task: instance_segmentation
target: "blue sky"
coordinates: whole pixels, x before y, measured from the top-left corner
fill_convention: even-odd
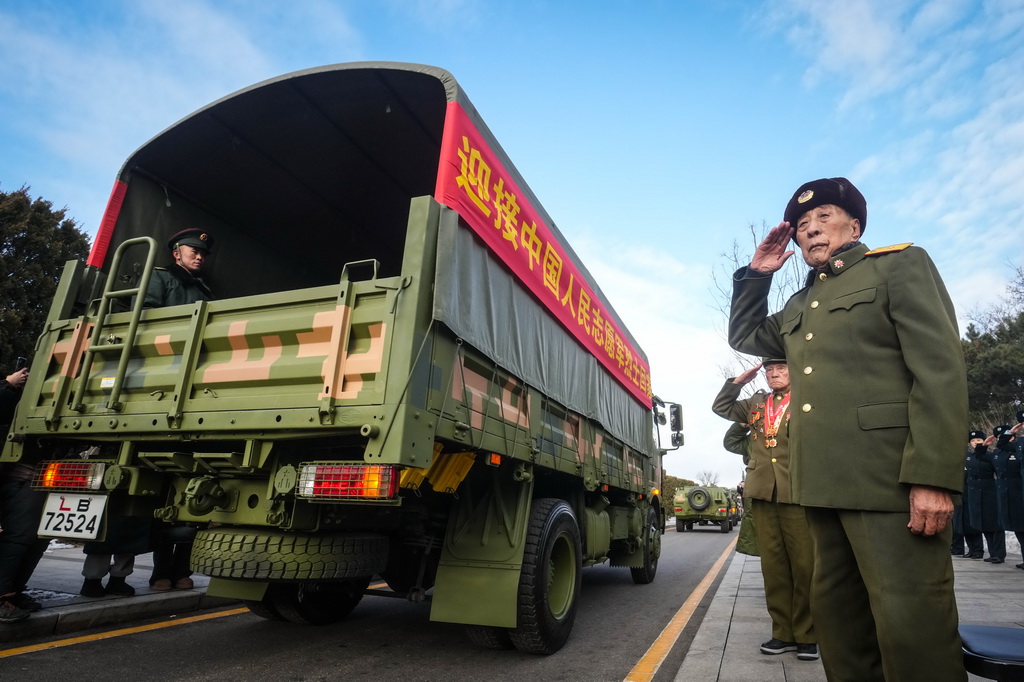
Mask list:
[[[806,0],[586,0],[308,0],[290,3],[253,0],[91,0],[0,0],[0,188],[8,192],[26,184],[95,232],[117,171],[127,156],[159,131],[212,100],[264,79],[321,64],[372,59],[436,64],[451,71],[649,355],[655,393],[684,404],[687,446],[666,458],[668,473],[695,479],[700,471],[718,471],[724,483],[738,482],[743,467],[720,447],[727,424],[709,411],[725,374],[739,367],[725,342],[711,274],[729,266],[722,253],[754,247],[748,225],[776,224],[797,185],[827,175],[849,177],[868,198],[869,218],[864,238],[871,247],[911,241],[929,250],[946,280],[964,327],[978,307],[995,302],[1022,259],[1019,232],[1024,212],[1024,0],[846,0],[842,3]]]

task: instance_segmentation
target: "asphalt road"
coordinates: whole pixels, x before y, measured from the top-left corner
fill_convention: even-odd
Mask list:
[[[429,607],[395,599],[367,596],[344,622],[324,627],[309,627],[260,619],[248,612],[150,631],[138,632],[19,655],[0,661],[0,679],[88,682],[92,680],[243,680],[270,679],[300,682],[324,680],[399,679],[405,682],[447,680],[535,680],[623,680],[665,628],[738,532],[723,534],[715,526],[699,527],[695,532],[677,533],[671,526],[663,538],[663,551],[655,581],[648,585],[634,585],[628,569],[598,566],[585,569],[578,613],[572,636],[562,651],[547,657],[477,648],[468,641],[462,626],[429,622]],[[659,670],[655,682],[672,681],[713,592],[712,587]]]

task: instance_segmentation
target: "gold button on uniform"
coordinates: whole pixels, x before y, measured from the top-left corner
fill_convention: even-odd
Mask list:
[[[825,281],[828,277],[826,273],[823,272],[818,275],[820,281]]]
[[[777,458],[772,458],[772,463],[777,463]]]
[[[802,407],[802,411],[806,413],[807,412],[811,411],[812,408],[810,404],[804,404]]]
[[[810,340],[814,337],[814,334],[812,333],[807,333],[805,336],[805,340],[809,341]]]
[[[811,374],[813,370],[812,367],[808,366],[803,369],[803,374],[807,375]]]
[[[813,309],[817,308],[819,306],[819,302],[815,300],[811,302],[810,307]]]

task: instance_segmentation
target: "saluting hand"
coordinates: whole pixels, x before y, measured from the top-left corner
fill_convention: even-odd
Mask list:
[[[754,270],[763,274],[769,274],[778,271],[789,258],[794,254],[794,250],[786,250],[793,235],[794,231],[788,222],[783,221],[769,232],[756,249],[749,267]]]
[[[954,507],[951,495],[943,490],[927,486],[913,485],[910,490],[910,519],[908,527],[912,533],[927,536],[935,535],[943,530],[951,520]]]
[[[753,380],[763,363],[760,363],[755,366],[745,371],[732,380],[732,383],[741,385],[746,384]]]

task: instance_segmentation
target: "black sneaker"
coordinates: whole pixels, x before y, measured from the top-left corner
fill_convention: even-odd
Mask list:
[[[22,592],[23,593],[17,593],[7,598],[8,601],[17,607],[32,612],[37,612],[42,609],[42,605],[33,598]]]
[[[106,594],[110,595],[125,596],[131,596],[135,595],[136,591],[132,586],[126,583],[125,577],[117,577],[111,576],[107,584],[104,589]]]
[[[773,638],[759,645],[761,653],[769,655],[775,655],[798,650],[798,645],[794,642],[785,642],[775,638]]]
[[[797,658],[800,660],[817,660],[820,658],[817,644],[797,644]]]
[[[29,611],[18,607],[10,601],[10,597],[0,598],[0,623],[14,623],[28,618],[31,615]]]

